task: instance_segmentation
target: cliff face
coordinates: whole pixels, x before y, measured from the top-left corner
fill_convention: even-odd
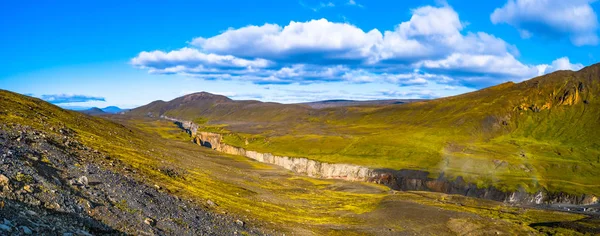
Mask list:
[[[324,163],[304,158],[297,158],[273,155],[269,153],[263,153],[247,150],[243,148],[231,146],[222,142],[222,136],[219,134],[204,132],[198,132],[195,137],[195,142],[202,146],[209,147],[224,153],[243,156],[265,163],[273,164],[298,173],[317,178],[336,179],[341,179],[353,181],[370,181],[379,178],[381,174],[377,173],[373,170],[365,167],[355,165],[343,164],[334,164]]]
[[[532,194],[522,190],[511,192],[504,192],[494,187],[480,188],[475,184],[465,182],[461,176],[451,179],[443,175],[435,179],[428,177],[429,173],[425,171],[413,170],[372,169],[367,167],[348,164],[339,164],[325,163],[304,158],[300,158],[274,155],[270,153],[261,153],[229,145],[223,142],[223,138],[221,134],[206,132],[197,132],[198,126],[188,121],[181,121],[171,118],[166,118],[172,120],[192,135],[194,142],[202,146],[211,148],[217,151],[229,154],[244,156],[263,163],[273,164],[298,173],[317,178],[336,179],[370,182],[385,185],[395,190],[408,191],[429,191],[463,195],[473,197],[524,205],[540,205],[572,211],[599,212],[600,208],[600,201],[596,196],[588,195],[574,195],[563,193],[553,193],[542,190]]]

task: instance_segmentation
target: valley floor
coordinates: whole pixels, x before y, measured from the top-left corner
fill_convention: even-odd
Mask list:
[[[219,212],[237,216],[245,222],[257,227],[271,230],[278,233],[288,233],[303,235],[323,234],[356,235],[370,234],[375,235],[446,235],[531,234],[560,232],[568,234],[587,233],[600,233],[600,224],[597,219],[582,215],[513,207],[496,202],[431,192],[398,192],[379,185],[349,181],[315,179],[297,175],[279,167],[258,162],[244,157],[227,155],[191,143],[188,135],[177,128],[173,123],[162,120],[117,120],[127,126],[137,128],[162,142],[172,160],[162,164],[176,169],[183,178],[175,178],[157,183],[176,195],[194,200]]]

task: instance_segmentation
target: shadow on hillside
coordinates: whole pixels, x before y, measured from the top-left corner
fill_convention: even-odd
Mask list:
[[[552,229],[560,228],[577,231],[577,232],[585,234],[591,234],[593,235],[600,234],[600,216],[590,216],[580,220],[573,221],[557,222],[551,222],[535,223],[528,225],[534,228],[543,227],[554,228]]]
[[[13,225],[22,226],[26,226],[39,235],[69,232],[80,235],[82,231],[90,233],[94,235],[123,235],[124,233],[114,229],[107,225],[87,215],[82,216],[77,214],[61,212],[46,208],[4,198],[0,198],[0,219],[6,219],[12,222]]]

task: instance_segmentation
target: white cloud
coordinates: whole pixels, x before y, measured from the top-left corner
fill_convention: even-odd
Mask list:
[[[268,67],[273,63],[264,59],[256,59],[250,60],[239,58],[229,55],[207,54],[191,48],[182,48],[182,49],[171,51],[167,53],[161,51],[143,52],[139,53],[138,56],[131,60],[132,65],[144,68],[151,68],[157,70],[162,70],[166,72],[179,72],[184,70],[195,69],[199,71],[209,71],[215,68],[243,68],[247,69]]]
[[[322,8],[327,7],[334,7],[335,5],[335,4],[331,2],[323,3],[325,2],[320,2],[320,5]]]
[[[212,37],[192,39],[191,45],[195,48],[185,48],[168,52],[157,51],[140,53],[131,63],[154,73],[175,73],[198,78],[249,81],[259,84],[301,84],[344,81],[354,83],[384,82],[401,86],[425,86],[431,82],[453,85],[467,85],[471,87],[481,87],[510,80],[519,81],[562,67],[565,58],[561,58],[551,65],[529,65],[521,63],[518,59],[520,53],[516,47],[493,35],[483,32],[464,32],[466,25],[449,5],[441,7],[424,6],[413,10],[410,19],[387,31],[373,29],[366,31],[352,24],[331,22],[326,19],[313,20],[305,22],[291,22],[287,25],[268,24],[230,29]]]
[[[350,24],[330,22],[324,19],[305,22],[292,22],[284,27],[274,24],[266,24],[262,26],[249,26],[238,29],[232,29],[211,38],[197,38],[192,41],[192,45],[209,52],[234,55],[242,57],[254,57],[284,60],[300,60],[296,57],[311,54],[319,55],[333,59],[357,59],[366,57],[374,42],[381,39],[381,33],[376,30],[366,33],[360,29]]]
[[[506,23],[518,29],[523,38],[528,38],[534,35],[542,35],[551,38],[558,36],[567,37],[577,46],[598,44],[598,38],[597,34],[598,26],[598,22],[596,13],[590,4],[596,0],[509,0],[504,6],[496,9],[490,16],[491,20],[494,24]]]
[[[539,71],[539,75],[551,73],[555,71],[562,70],[568,70],[577,71],[583,68],[584,67],[582,64],[578,63],[574,64],[570,63],[570,61],[567,57],[563,57],[555,60],[549,65],[544,64],[542,65],[537,66],[537,67]]]
[[[358,3],[354,0],[349,0],[347,4],[353,6],[362,7],[360,8],[364,7],[363,5]]]

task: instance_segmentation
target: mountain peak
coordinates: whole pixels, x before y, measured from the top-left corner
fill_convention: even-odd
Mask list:
[[[176,100],[181,100],[181,102],[189,102],[203,100],[211,101],[216,102],[221,102],[232,101],[231,99],[225,96],[221,95],[212,94],[207,92],[197,92],[199,93],[194,93],[186,95],[183,96],[175,99]]]

